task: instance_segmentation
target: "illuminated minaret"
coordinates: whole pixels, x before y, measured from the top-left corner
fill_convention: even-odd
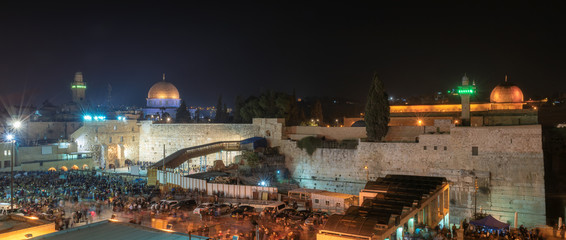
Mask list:
[[[84,102],[86,98],[85,94],[86,90],[86,82],[83,81],[83,76],[81,72],[76,72],[75,75],[74,80],[71,85],[72,97],[72,101],[76,103],[82,103]]]
[[[473,85],[469,85],[469,80],[466,74],[462,77],[462,86],[458,86],[458,94],[460,95],[461,99],[462,109],[461,122],[463,126],[470,126],[470,95],[474,94],[475,90],[475,86]]]

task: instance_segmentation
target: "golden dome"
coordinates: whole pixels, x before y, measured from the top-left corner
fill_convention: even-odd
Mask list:
[[[179,99],[179,93],[176,87],[172,84],[168,82],[164,81],[160,81],[160,82],[155,83],[150,89],[148,93],[148,98],[151,99]]]
[[[505,81],[505,82],[498,85],[492,90],[490,97],[490,102],[495,103],[519,103],[523,102],[523,94],[520,88],[516,85],[512,83]]]

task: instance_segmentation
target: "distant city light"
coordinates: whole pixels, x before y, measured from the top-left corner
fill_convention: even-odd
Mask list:
[[[118,115],[117,120],[121,121],[125,121],[128,119],[124,116],[119,116]]]
[[[258,185],[262,186],[266,186],[266,182],[265,181],[261,181]]]
[[[87,115],[83,116],[83,118],[85,121],[93,121],[91,120],[100,121],[105,121],[106,119],[106,117],[104,116],[95,116]]]

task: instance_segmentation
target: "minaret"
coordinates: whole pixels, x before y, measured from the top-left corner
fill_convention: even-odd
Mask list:
[[[470,112],[470,95],[475,93],[475,84],[473,85],[469,85],[469,80],[466,74],[462,77],[462,86],[458,86],[458,94],[460,95],[461,99],[462,109],[461,122],[463,126],[470,126],[471,115]]]
[[[72,101],[76,103],[82,103],[85,101],[86,97],[85,93],[86,91],[86,82],[83,81],[83,76],[81,72],[76,72],[75,75],[74,80],[71,85],[72,97]]]

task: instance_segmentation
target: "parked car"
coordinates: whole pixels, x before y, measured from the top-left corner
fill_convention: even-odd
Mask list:
[[[312,217],[307,218],[304,222],[305,225],[308,226],[313,226],[314,224],[314,217],[310,216]]]
[[[193,210],[197,205],[196,201],[191,199],[186,199],[188,200],[182,200],[176,204],[175,204],[171,206],[173,209],[189,211]]]
[[[162,200],[161,199],[160,204],[164,203],[170,206],[171,206],[178,203],[180,201],[174,200]]]
[[[209,208],[214,205],[211,203],[204,203],[200,205],[193,210],[193,213],[196,214],[200,214],[202,210],[206,210],[205,211],[209,209]]]
[[[275,203],[277,204],[272,204],[265,207],[264,206],[264,210],[268,212],[272,212],[274,209],[276,213],[277,212],[278,212],[286,207],[287,206],[283,203]]]
[[[216,211],[219,207],[221,214],[230,212],[231,208],[231,206],[227,204],[223,204],[225,203],[221,204],[214,205],[214,210]]]
[[[243,205],[241,206],[240,206],[233,211],[232,210],[231,217],[237,217],[238,215],[242,216],[247,215],[251,213],[253,213],[255,208],[251,206]]]

